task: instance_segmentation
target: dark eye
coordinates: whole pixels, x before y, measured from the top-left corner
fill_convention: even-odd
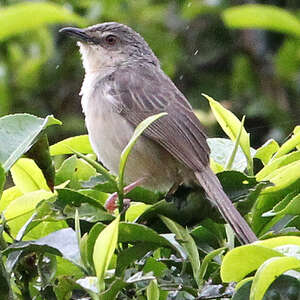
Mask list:
[[[107,43],[107,44],[111,45],[115,45],[117,41],[117,37],[113,35],[108,35],[105,39],[105,40]]]

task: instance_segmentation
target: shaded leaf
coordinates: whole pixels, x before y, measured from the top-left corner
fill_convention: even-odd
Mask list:
[[[26,114],[16,114],[14,115],[8,115],[0,118],[0,161],[3,165],[4,170],[7,172],[12,166],[21,156],[23,154],[28,151],[42,130],[52,125],[61,125],[61,122],[51,116],[48,116],[44,119],[36,117],[32,115]],[[0,23],[4,22],[3,18],[0,18]],[[1,11],[6,10],[1,8],[0,13],[1,16]],[[25,26],[22,22],[22,28]],[[6,27],[9,24],[5,24]],[[3,33],[2,29],[0,33]]]

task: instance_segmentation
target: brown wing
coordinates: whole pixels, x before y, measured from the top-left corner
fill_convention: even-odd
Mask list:
[[[135,127],[146,118],[152,115],[162,112],[166,112],[169,114],[154,122],[144,131],[144,135],[157,142],[173,155],[175,158],[191,169],[201,171],[209,162],[209,148],[206,141],[206,136],[200,122],[193,112],[190,105],[182,94],[165,74],[159,69],[149,64],[145,66],[128,66],[119,70],[112,75],[110,79],[114,82],[114,87],[111,91],[114,100],[115,109]]]

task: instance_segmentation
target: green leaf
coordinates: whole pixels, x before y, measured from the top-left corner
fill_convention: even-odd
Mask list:
[[[145,129],[158,119],[168,114],[164,112],[149,117],[142,121],[136,128],[130,140],[122,152],[120,159],[119,172],[119,189],[123,191],[123,181],[125,168],[128,157],[133,147],[137,141],[137,140],[143,133]]]
[[[171,232],[175,233],[176,237],[176,238],[186,251],[192,267],[193,273],[194,278],[199,288],[200,284],[201,286],[200,269],[200,260],[198,250],[195,242],[192,237],[188,232],[187,229],[184,228],[180,225],[174,222],[170,219],[166,217],[162,216],[160,216],[160,217],[165,224],[169,229]]]
[[[264,180],[268,180],[274,184],[274,186],[268,187],[262,191],[261,196],[281,190],[290,186],[294,183],[300,179],[300,160],[299,160],[289,164],[278,169],[277,169],[267,176],[264,177]]]
[[[26,156],[34,160],[37,165],[41,170],[46,180],[47,184],[51,191],[54,191],[55,169],[54,164],[50,156],[48,138],[46,134],[42,134],[38,140],[31,148],[26,154]]]
[[[274,159],[280,157],[285,154],[286,154],[292,150],[297,146],[300,145],[300,132],[293,134],[293,136],[284,143],[275,154],[273,158]]]
[[[14,165],[11,169],[11,173],[13,180],[15,184],[22,193],[32,192],[38,190],[44,190],[48,191],[50,190],[47,184],[44,176],[42,172],[33,160],[26,158],[20,158]]]
[[[38,136],[41,132],[43,130],[49,126],[54,125],[61,125],[61,122],[51,116],[48,116],[44,119],[36,117],[32,115],[26,114],[17,114],[13,115],[10,115],[0,118],[0,164],[1,162],[6,173],[11,167],[21,156],[23,154],[28,151],[31,146],[35,141]],[[0,16],[0,24],[3,20]],[[22,28],[24,25],[22,22]],[[1,33],[3,32],[1,29]],[[0,14],[1,16],[1,9]]]
[[[51,198],[54,195],[51,192],[42,190],[38,190],[38,191],[29,192],[17,198],[8,204],[8,205],[4,211],[4,215],[6,220],[9,221],[13,219],[17,218],[31,212],[31,214],[34,210],[37,204],[42,201],[42,200]]]
[[[3,191],[2,197],[0,201],[0,212],[1,212],[7,207],[9,203],[22,195],[23,195],[20,191],[16,186],[14,186],[12,187],[7,189]]]
[[[204,277],[208,266],[212,259],[213,259],[217,256],[221,254],[227,248],[223,247],[215,250],[214,250],[206,255],[203,260],[202,263],[201,268],[200,266],[199,276],[201,280],[204,280]]]
[[[160,235],[152,229],[144,225],[132,223],[120,222],[119,227],[119,242],[123,243],[126,242],[130,243],[139,242],[147,242],[151,243],[156,244],[163,247],[174,248],[172,244],[166,239],[162,236]]]
[[[143,203],[131,202],[130,205],[129,209],[126,212],[126,221],[131,222],[135,221],[138,217],[144,213],[149,207],[151,207],[152,206]]]
[[[93,254],[93,260],[95,268],[98,281],[99,291],[103,291],[105,287],[104,280],[105,272],[107,271],[108,267],[117,245],[118,237],[119,225],[120,215],[114,221],[109,224],[106,228],[102,230],[97,239],[95,243]]]
[[[224,282],[239,281],[243,279],[247,275],[255,270],[259,268],[260,265],[268,259],[274,257],[280,257],[284,255],[272,249],[259,245],[252,244],[238,247],[228,252],[225,256],[222,262],[220,274],[222,279]]]
[[[280,275],[289,270],[294,270],[300,268],[300,260],[294,257],[273,257],[264,262],[259,268],[256,273],[251,287],[250,296],[250,300],[259,300],[263,299],[263,297],[268,288],[275,279]]]
[[[275,140],[271,139],[266,142],[266,143],[256,150],[255,157],[256,158],[260,159],[264,165],[267,165],[274,154],[279,148],[279,146],[277,142]]]
[[[261,246],[271,248],[279,247],[285,245],[295,245],[300,246],[300,237],[296,236],[283,236],[281,237],[277,237],[264,240],[255,242],[255,244]]]
[[[24,2],[22,3],[15,4],[5,8],[1,8],[0,13],[0,28],[1,26],[0,40],[6,39],[14,35],[23,33],[32,30],[36,30],[43,26],[50,24],[61,23],[73,23],[81,25],[87,24],[86,23],[83,18],[82,18],[63,7],[53,3],[47,2]]]
[[[292,34],[300,37],[300,23],[297,17],[285,10],[278,7],[269,5],[253,4],[248,4],[229,8],[223,11],[222,17],[224,22],[228,27],[237,28],[251,28],[264,29],[276,31],[283,33]]]
[[[204,94],[203,95],[209,102],[211,108],[219,124],[231,140],[235,142],[239,134],[241,128],[242,126],[242,130],[240,140],[240,145],[247,159],[248,165],[248,170],[252,175],[253,171],[253,163],[250,148],[250,140],[249,135],[238,119],[233,113],[226,109],[219,103],[212,98]]]
[[[269,162],[263,169],[256,174],[256,177],[258,181],[266,180],[265,179],[266,177],[275,170],[292,163],[300,160],[300,151],[298,150],[282,156]]]
[[[87,260],[90,267],[94,268],[93,255],[93,254],[95,243],[100,233],[105,227],[105,225],[101,223],[96,223],[91,229],[88,235],[87,242]]]
[[[0,162],[0,199],[1,199],[4,186],[6,178],[5,176],[5,172]],[[1,208],[1,204],[2,204],[1,202],[0,206]]]
[[[161,246],[155,243],[143,242],[132,246],[126,249],[119,253],[117,259],[116,276],[117,276],[121,277],[123,272],[129,265],[137,260],[142,259],[149,251],[153,251],[157,249],[157,248]]]
[[[32,241],[22,242],[17,242],[11,245],[2,252],[6,255],[12,252],[20,250],[20,251],[33,252],[46,252],[61,256],[75,264],[80,266],[80,254],[78,246],[76,234],[74,230],[70,228],[65,228],[52,233],[40,239]],[[13,259],[10,257],[7,259]]]
[[[160,292],[158,287],[157,280],[155,279],[153,280],[151,280],[146,290],[147,300],[159,300],[159,298]]]
[[[71,154],[73,153],[72,149],[84,154],[94,153],[90,143],[88,135],[81,135],[79,136],[71,137],[63,140],[55,144],[50,146],[50,153],[52,156],[59,155]]]

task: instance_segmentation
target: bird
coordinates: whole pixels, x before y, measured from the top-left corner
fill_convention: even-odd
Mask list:
[[[159,60],[143,37],[129,26],[115,22],[106,22],[84,28],[68,27],[59,30],[77,40],[85,73],[80,93],[83,112],[85,116],[85,122],[92,147],[101,163],[114,174],[118,174],[120,155],[130,139],[137,125],[148,117],[163,112],[167,113],[149,126],[140,137],[130,153],[126,166],[124,179],[127,184],[142,180],[141,186],[148,189],[165,193],[169,195],[175,192],[181,185],[192,186],[202,186],[208,198],[217,208],[225,220],[233,229],[240,243],[245,244],[255,242],[257,238],[251,228],[232,203],[224,191],[217,177],[211,169],[209,163],[210,148],[207,143],[204,127],[194,113],[188,101],[162,69]]]

